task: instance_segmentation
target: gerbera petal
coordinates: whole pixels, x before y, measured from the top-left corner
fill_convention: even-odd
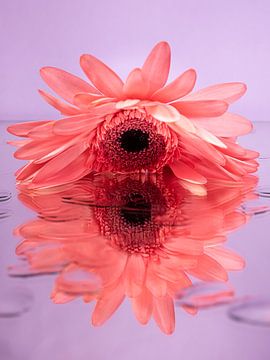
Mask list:
[[[7,127],[7,131],[12,134],[17,136],[24,137],[28,135],[29,131],[30,131],[36,127],[50,122],[51,121],[45,120],[47,121],[37,121],[23,122],[11,125]]]
[[[143,259],[141,255],[130,255],[127,260],[127,262],[125,270],[125,287],[126,295],[130,297],[134,297],[138,296],[141,292],[145,274],[145,265]]]
[[[147,106],[146,107],[147,113],[154,117],[156,119],[160,121],[169,123],[170,122],[175,122],[181,119],[181,117],[178,111],[173,107],[169,105],[165,104],[157,104],[159,105]]]
[[[123,91],[126,98],[130,98],[145,99],[147,95],[148,92],[147,87],[147,83],[145,79],[143,78],[142,71],[140,68],[136,68],[130,72],[127,79],[125,85],[124,83]]]
[[[196,184],[188,182],[189,181],[180,180],[181,186],[185,189],[187,190],[192,194],[196,196],[206,196],[207,194],[207,190],[205,186],[200,184]]]
[[[52,90],[68,102],[73,103],[74,94],[83,92],[98,93],[96,89],[89,84],[83,80],[63,70],[53,67],[45,67],[40,70],[41,77]]]
[[[116,109],[123,109],[132,107],[137,105],[140,101],[139,99],[128,99],[126,100],[118,101],[116,104]]]
[[[158,90],[152,95],[152,99],[158,101],[167,103],[178,99],[186,95],[191,92],[194,87],[196,80],[196,71],[193,69],[189,69],[182,74],[178,77],[172,82],[166,86]]]
[[[154,301],[153,316],[157,324],[164,333],[168,334],[172,334],[174,330],[175,326],[175,317],[174,304],[173,300],[170,296],[166,296],[157,298],[154,298]]]
[[[173,252],[178,252],[183,254],[187,254],[196,256],[202,254],[204,249],[204,245],[203,242],[195,239],[187,238],[170,238],[164,245],[167,249]]]
[[[168,43],[163,41],[157,44],[152,50],[143,65],[142,70],[142,74],[147,83],[147,88],[149,96],[159,89],[164,86],[167,80],[169,72],[170,66],[171,51]]]
[[[123,87],[123,82],[120,78],[115,72],[102,62],[95,57],[94,56],[85,54],[81,56],[80,60],[80,64],[83,70],[87,76],[91,81],[97,88],[99,90],[106,96],[119,98],[121,96]]]
[[[146,286],[148,290],[152,293],[152,295],[156,297],[165,296],[167,291],[167,282],[163,279],[157,276],[153,270],[151,271],[149,267],[152,265],[149,265],[146,277]]]
[[[185,100],[222,100],[230,104],[234,102],[244,95],[247,89],[246,85],[244,83],[236,82],[229,83],[223,83],[210,86],[188,95],[185,98]]]
[[[212,247],[205,250],[206,254],[207,254],[213,258],[219,263],[228,271],[240,270],[244,268],[245,264],[245,260],[241,256],[237,254],[233,251],[232,250],[221,247]]]
[[[74,96],[73,103],[77,106],[82,109],[88,110],[92,102],[98,99],[100,99],[104,97],[102,96],[97,94],[85,93],[79,93]]]
[[[195,101],[181,101],[175,102],[171,104],[173,106],[182,114],[188,117],[215,117],[223,115],[226,112],[228,108],[228,104],[226,102],[217,100],[199,100]]]
[[[123,286],[120,280],[115,286],[115,284],[107,288],[97,302],[94,310],[92,316],[92,323],[94,326],[98,326],[102,325],[105,321],[109,319],[121,304],[125,298],[124,293]]]
[[[91,172],[91,169],[87,169],[85,165],[89,155],[86,151],[75,160],[59,172],[58,172],[52,177],[45,180],[41,182],[35,181],[35,176],[32,181],[33,182],[29,185],[29,189],[33,189],[37,187],[50,187],[64,184],[75,181],[83,177],[87,174]],[[38,172],[34,175],[37,176]]]
[[[196,268],[187,271],[193,276],[197,277],[202,280],[205,281],[226,281],[228,280],[228,276],[226,271],[221,264],[208,255],[203,255],[198,258],[198,263]]]
[[[32,161],[30,162],[18,170],[15,173],[17,181],[22,181],[28,179],[28,178],[33,176],[42,166],[42,164],[36,164]]]
[[[203,128],[197,128],[197,132],[198,136],[199,136],[204,140],[211,144],[221,148],[226,148],[226,145],[217,137]]]
[[[73,115],[80,114],[80,110],[75,107],[71,106],[72,105],[67,104],[56,98],[50,94],[42,90],[38,90],[40,95],[43,97],[46,102],[61,112],[61,114],[66,115]]]
[[[85,142],[79,142],[79,143],[72,146],[68,148],[61,153],[50,160],[42,167],[35,178],[35,182],[42,182],[47,178],[54,176],[57,172],[61,172],[61,170],[67,166],[75,160],[85,151],[88,146],[89,145]]]
[[[170,163],[170,167],[176,176],[181,179],[197,184],[204,184],[207,182],[206,178],[190,167],[184,163],[176,160],[171,165]]]
[[[150,292],[145,288],[144,288],[140,295],[136,297],[131,299],[132,301],[132,307],[135,315],[137,319],[140,323],[144,325],[148,323],[152,314],[153,306],[153,298]]]
[[[210,132],[216,136],[227,137],[237,136],[244,135],[248,133],[252,130],[252,123],[248,120],[241,116],[236,114],[226,112],[222,116],[218,117],[204,118],[195,118],[191,120],[197,127],[202,127]]]
[[[184,130],[191,133],[196,133],[196,129],[192,122],[186,117],[181,114],[180,115],[180,119],[177,121],[173,123],[169,123],[168,125],[175,131],[180,135],[182,134],[183,130]]]

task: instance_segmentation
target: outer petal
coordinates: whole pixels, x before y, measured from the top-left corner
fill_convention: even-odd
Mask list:
[[[35,178],[35,182],[42,182],[47,179],[51,177],[52,177],[59,172],[64,168],[74,161],[85,151],[88,146],[89,145],[85,142],[79,142],[79,143],[72,146],[68,148],[61,153],[50,160],[44,165]]]
[[[244,83],[236,82],[232,82],[230,83],[226,83],[218,84],[207,87],[185,97],[185,100],[222,100],[230,104],[236,101],[245,94],[247,88]]]
[[[75,95],[73,100],[74,104],[80,108],[81,109],[88,110],[91,105],[92,102],[98,99],[102,99],[103,97],[103,96],[95,94],[85,93],[79,93]]]
[[[123,89],[125,97],[125,98],[140,99],[145,99],[147,96],[148,91],[147,87],[147,83],[142,74],[142,70],[138,68],[134,68],[136,69],[132,70],[127,79]]]
[[[127,260],[127,262],[125,272],[125,283],[126,295],[130,297],[134,297],[139,295],[141,292],[145,274],[145,265],[142,256],[138,255],[130,255]]]
[[[228,109],[228,105],[227,103],[223,101],[213,100],[199,100],[197,101],[183,101],[175,102],[171,104],[173,106],[182,114],[188,117],[214,117],[223,115],[227,110]]]
[[[103,324],[106,320],[108,320],[121,304],[124,299],[124,293],[123,286],[120,280],[117,285],[114,285],[106,289],[106,290],[99,300],[98,300],[93,313],[92,318],[92,324],[95,326],[99,326]]]
[[[136,298],[132,298],[132,304],[133,310],[137,319],[140,323],[144,325],[148,323],[152,314],[153,304],[153,298],[150,292],[145,288],[144,288],[142,293],[137,297]]]
[[[14,135],[22,137],[26,137],[30,131],[36,127],[49,123],[51,121],[45,120],[47,121],[35,121],[23,122],[11,125],[7,127],[8,132]]]
[[[106,65],[95,57],[91,55],[82,55],[80,61],[81,66],[83,70],[87,76],[96,87],[105,95],[109,97],[114,97],[118,98],[122,95],[123,83],[119,76],[112,70]]]
[[[68,102],[73,103],[73,98],[76,93],[86,92],[97,93],[99,92],[89,84],[83,80],[63,70],[53,67],[45,67],[40,70],[40,74],[42,78],[51,89],[60,96]]]
[[[252,124],[250,121],[239,115],[226,112],[226,113],[219,117],[211,118],[200,118],[192,119],[192,121],[197,127],[202,127],[210,132],[216,136],[227,137],[238,136],[243,135],[249,133],[252,129]]]
[[[174,161],[174,163],[170,164],[170,166],[175,175],[179,178],[196,184],[205,184],[207,181],[205,177],[201,175],[195,170],[190,167],[184,163],[179,161]]]
[[[178,77],[172,82],[163,88],[162,88],[158,90],[152,95],[152,99],[158,101],[167,103],[178,99],[186,95],[191,92],[194,87],[196,80],[196,73],[194,69],[189,69],[182,74]]]
[[[157,324],[164,333],[168,334],[172,334],[174,330],[175,326],[175,318],[174,305],[173,301],[171,297],[167,295],[167,296],[162,297],[158,298],[154,298],[154,303],[153,316]]]
[[[142,68],[142,72],[143,76],[147,83],[148,95],[152,95],[156,91],[165,85],[168,77],[170,65],[170,60],[171,54],[169,44],[166,42],[160,42],[153,48],[146,60]]]
[[[74,107],[67,104],[56,98],[50,94],[42,90],[39,90],[39,94],[43,97],[46,102],[61,112],[61,114],[66,115],[76,115],[81,113],[80,110]]]
[[[221,148],[226,148],[226,145],[218,138],[217,137],[206,130],[202,128],[198,128],[197,130],[197,134],[204,140],[211,144]]]
[[[157,104],[159,105],[147,106],[146,107],[147,113],[154,117],[156,119],[160,121],[169,123],[170,122],[175,122],[181,119],[181,117],[178,111],[173,107],[169,105],[165,104]]]

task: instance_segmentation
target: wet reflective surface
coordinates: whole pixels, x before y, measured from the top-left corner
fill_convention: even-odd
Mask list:
[[[166,356],[173,359],[179,357],[208,359],[269,358],[269,329],[262,325],[269,325],[269,257],[270,247],[268,237],[269,230],[270,184],[267,134],[270,130],[269,124],[257,124],[257,131],[241,140],[244,145],[261,151],[259,178],[258,185],[256,177],[249,177],[239,185],[210,182],[207,197],[194,196],[183,189],[168,172],[159,176],[96,176],[79,181],[74,184],[41,191],[15,190],[13,171],[22,164],[11,158],[13,149],[4,143],[10,136],[3,131],[7,124],[3,123],[1,131],[3,135],[0,146],[4,165],[1,169],[0,214],[1,235],[0,276],[2,288],[0,299],[0,349],[7,359],[44,359],[56,357],[60,359],[115,359],[162,359]]]

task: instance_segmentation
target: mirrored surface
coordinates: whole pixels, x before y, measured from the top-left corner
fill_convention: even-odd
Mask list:
[[[8,354],[6,359],[44,359],[56,357],[60,359],[108,359],[114,357],[121,359],[145,358],[150,359],[176,358],[183,356],[188,359],[198,357],[202,359],[253,358],[267,359],[269,330],[261,324],[269,322],[266,305],[269,301],[269,244],[268,240],[269,222],[269,170],[270,158],[267,135],[270,129],[267,123],[257,123],[255,132],[241,140],[242,145],[261,151],[259,177],[250,176],[240,184],[222,184],[210,181],[207,197],[194,196],[182,188],[169,172],[155,176],[93,176],[69,185],[41,191],[16,190],[13,173],[21,164],[12,158],[13,148],[4,143],[11,137],[4,131],[7,124],[3,122],[1,129],[1,155],[0,221],[2,231],[0,265],[2,290],[0,300],[0,345],[2,353]],[[256,319],[251,327],[249,318]]]

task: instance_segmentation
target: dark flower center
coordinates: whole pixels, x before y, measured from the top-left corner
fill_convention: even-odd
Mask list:
[[[131,129],[122,133],[122,134],[119,139],[120,144],[122,149],[126,150],[128,152],[139,152],[145,149],[148,149],[149,145],[149,134],[139,129]]]
[[[122,218],[128,223],[132,226],[135,226],[142,225],[151,220],[151,203],[144,198],[144,196],[138,193],[133,193],[129,195],[129,199],[124,207],[122,207],[120,213]]]

